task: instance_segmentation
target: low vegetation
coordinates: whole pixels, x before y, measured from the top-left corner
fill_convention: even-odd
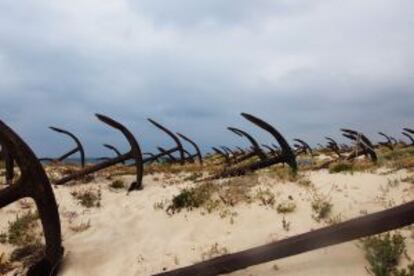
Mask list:
[[[324,219],[328,218],[329,215],[331,211],[333,204],[332,204],[330,199],[328,198],[315,193],[312,200],[311,205],[312,209],[314,212],[313,218],[318,222]]]
[[[173,198],[171,205],[167,209],[167,211],[172,211],[172,213],[179,211],[184,208],[188,210],[202,206],[205,202],[209,200],[213,192],[217,188],[211,182],[207,182],[200,185],[196,187],[183,189],[180,193]]]
[[[191,173],[182,180],[185,181],[195,181],[200,178],[201,178],[203,174],[199,172],[193,172]]]
[[[329,173],[333,173],[348,172],[353,172],[353,165],[351,162],[341,161],[340,161],[332,163],[329,167]]]
[[[71,194],[78,202],[78,203],[87,208],[98,207],[102,206],[101,205],[101,193],[100,189],[94,189],[91,188],[87,189],[83,189],[72,191]]]
[[[232,178],[221,183],[205,182],[193,187],[183,189],[178,195],[174,196],[167,210],[169,214],[181,211],[183,209],[191,210],[194,208],[204,207],[209,213],[221,206],[234,206],[242,202],[251,203],[255,200],[259,201],[262,205],[273,205],[275,201],[274,196],[270,190],[265,190],[257,189],[255,195],[252,188],[259,185],[258,176],[253,174],[253,175]]]
[[[203,261],[211,259],[215,257],[217,257],[228,254],[228,249],[225,247],[220,247],[218,243],[214,243],[208,250],[202,253],[201,257]]]
[[[267,206],[274,206],[275,202],[275,196],[271,190],[267,188],[268,189],[262,189],[260,187],[256,193],[255,197],[262,205]]]
[[[21,247],[40,242],[41,235],[38,230],[39,228],[39,220],[38,214],[30,211],[29,211],[20,216],[16,216],[15,220],[9,223],[7,234],[3,233],[3,240],[7,235],[7,242],[10,244]]]
[[[295,182],[301,179],[302,175],[299,173],[292,170],[289,166],[285,165],[286,166],[282,166],[278,165],[280,166],[274,166],[267,169],[267,174],[271,177],[276,179],[281,182]]]
[[[125,189],[125,185],[124,181],[123,181],[119,179],[112,181],[109,185],[110,188],[113,189],[117,190],[121,189]]]
[[[401,258],[406,252],[405,238],[401,234],[397,233],[392,234],[390,233],[383,234],[369,237],[359,240],[365,252],[365,256],[369,264],[368,270],[370,274],[377,276],[410,276],[414,275],[414,264],[407,265],[408,268],[398,269],[398,265],[400,264]]]
[[[290,229],[291,223],[286,220],[284,216],[282,220],[282,226],[283,228],[287,233]]]
[[[11,262],[7,259],[5,253],[0,253],[0,275],[4,275],[14,269],[14,267]]]
[[[291,199],[284,201],[278,204],[277,208],[277,212],[280,213],[284,214],[288,213],[292,213],[296,208],[296,203]]]
[[[90,228],[91,226],[90,220],[87,221],[89,222],[82,222],[76,225],[70,225],[69,228],[74,232],[78,233],[83,232]]]

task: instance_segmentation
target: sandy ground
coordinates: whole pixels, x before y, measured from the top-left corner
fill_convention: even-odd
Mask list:
[[[183,188],[194,184],[188,181],[182,181],[182,176],[176,176],[178,184],[172,185],[161,173],[144,177],[144,189],[127,195],[125,191],[115,191],[107,185],[111,182],[103,178],[95,180],[91,183],[77,186],[54,188],[60,211],[65,252],[64,262],[60,274],[65,276],[102,275],[148,275],[192,264],[214,256],[210,248],[215,248],[220,252],[234,252],[263,244],[325,226],[326,222],[317,222],[312,216],[313,212],[311,207],[312,195],[310,188],[302,186],[297,183],[279,181],[267,176],[260,176],[260,186],[270,189],[276,196],[276,204],[292,197],[297,206],[294,212],[283,215],[278,213],[274,207],[262,206],[259,202],[239,204],[229,210],[235,214],[222,218],[219,212],[207,213],[204,209],[185,210],[171,216],[164,211],[153,207],[155,203],[169,200]],[[325,169],[317,172],[304,172],[306,178],[310,180],[318,193],[331,199],[333,206],[331,217],[342,221],[384,209],[414,199],[414,185],[400,180],[408,174],[403,170],[388,174],[374,173],[347,173],[329,174]],[[366,270],[367,263],[357,241],[353,241],[339,245],[267,263],[236,272],[231,275],[369,275]],[[101,208],[84,208],[70,195],[71,191],[90,186],[100,188],[102,195]],[[9,221],[13,220],[21,208],[21,204],[15,203],[0,210],[0,232],[5,231]],[[408,255],[414,256],[414,240],[410,229],[406,228],[400,231],[407,239]],[[90,227],[84,231],[78,232],[71,230],[74,226],[90,222]],[[290,225],[290,231],[285,231],[282,226],[283,216]],[[11,248],[7,245],[0,244],[0,252],[10,252]],[[123,175],[122,179],[129,183],[134,178]]]

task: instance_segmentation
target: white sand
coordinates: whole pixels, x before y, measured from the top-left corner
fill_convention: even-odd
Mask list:
[[[60,275],[71,276],[109,275],[149,275],[199,262],[216,242],[218,249],[226,248],[230,253],[256,246],[321,227],[326,226],[324,222],[317,223],[312,217],[311,201],[312,197],[310,190],[296,183],[282,183],[268,177],[261,177],[261,186],[270,188],[277,196],[276,204],[292,196],[297,206],[295,212],[285,215],[286,220],[291,223],[290,231],[285,231],[282,226],[282,216],[274,208],[262,206],[258,203],[236,205],[231,211],[237,212],[232,224],[230,216],[221,218],[218,212],[207,214],[201,209],[190,211],[182,211],[172,216],[167,215],[165,211],[154,209],[154,203],[169,200],[184,187],[191,185],[188,181],[180,184],[169,185],[162,175],[158,175],[144,177],[144,190],[131,193],[127,197],[125,192],[113,192],[108,187],[109,181],[105,180],[73,187],[63,187],[55,188],[62,223],[65,252],[64,262]],[[414,199],[413,184],[402,182],[392,185],[394,179],[399,180],[407,175],[406,171],[401,171],[387,175],[363,173],[345,174],[330,174],[326,171],[306,173],[320,195],[329,195],[334,205],[331,217],[341,217],[342,221],[359,216],[366,212],[370,213]],[[231,275],[369,275],[365,268],[367,264],[361,249],[357,247],[357,240],[339,245],[267,263],[236,272]],[[102,192],[101,207],[88,209],[80,206],[70,194],[70,191],[89,186],[100,187]],[[22,208],[16,203],[0,210],[0,232],[5,231],[9,220],[14,219],[16,212]],[[414,241],[410,230],[404,229],[401,233],[408,237],[406,241],[409,255],[414,256]],[[74,232],[69,227],[88,222],[92,224],[90,228],[82,232]],[[10,252],[10,247],[0,244],[0,251]],[[123,177],[129,184],[133,177]],[[277,263],[278,271],[273,267]],[[160,178],[155,182],[154,177]]]

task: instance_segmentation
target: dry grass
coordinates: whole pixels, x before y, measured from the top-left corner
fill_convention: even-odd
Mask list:
[[[312,195],[312,200],[311,205],[312,209],[314,212],[313,218],[318,222],[324,219],[327,219],[331,212],[333,205],[330,198],[326,196],[323,196],[315,192]]]
[[[218,243],[215,243],[206,251],[201,254],[201,257],[203,261],[211,259],[215,257],[217,257],[228,254],[228,249],[225,247],[220,247]]]
[[[78,233],[83,232],[90,228],[91,226],[90,220],[87,221],[89,222],[82,222],[76,225],[72,225],[68,228],[74,232]]]
[[[125,185],[124,181],[123,181],[119,179],[113,181],[109,184],[109,188],[116,190],[125,189],[126,186]]]
[[[365,256],[369,264],[368,272],[376,276],[410,276],[414,275],[414,263],[410,264],[406,269],[399,269],[397,268],[404,253],[406,256],[406,249],[405,238],[397,232],[393,234],[387,233],[369,237],[359,240],[365,252]]]
[[[191,210],[194,208],[202,207],[210,213],[214,210],[224,207],[234,206],[240,203],[251,203],[256,199],[265,205],[274,204],[274,196],[268,191],[262,191],[253,195],[251,189],[259,184],[258,177],[257,175],[248,175],[250,176],[236,177],[220,182],[222,183],[212,182],[204,182],[194,187],[183,189],[178,195],[174,196],[170,204],[167,209],[167,212],[171,214],[181,211],[183,209]]]
[[[329,173],[334,174],[332,173],[350,172],[352,173],[354,168],[353,169],[353,164],[352,162],[344,161],[339,161],[331,164],[330,163],[329,169]]]
[[[255,198],[256,199],[263,205],[266,206],[271,206],[273,207],[275,203],[275,196],[273,192],[269,189],[262,189],[260,187],[256,193]]]
[[[7,236],[7,242],[13,245],[21,247],[40,242],[41,236],[39,220],[38,214],[29,211],[20,216],[16,216],[15,220],[9,223],[7,234],[2,234]]]
[[[289,199],[289,200],[284,201],[278,204],[278,205],[276,209],[278,213],[286,214],[287,213],[293,213],[296,208],[296,204],[293,200]]]
[[[9,272],[15,268],[11,262],[6,258],[5,253],[0,253],[0,275],[4,275]]]
[[[270,177],[274,178],[280,181],[281,182],[295,182],[301,179],[303,176],[300,174],[291,170],[287,165],[283,166],[282,165],[278,165],[269,168],[266,170],[266,174]]]
[[[71,192],[71,194],[78,202],[78,203],[87,208],[97,207],[101,207],[100,201],[101,203],[101,192],[99,188],[95,189],[90,188],[86,189],[79,189]]]

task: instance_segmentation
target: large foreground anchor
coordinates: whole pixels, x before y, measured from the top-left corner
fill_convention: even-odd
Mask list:
[[[59,157],[55,160],[51,160],[50,158],[41,158],[40,161],[46,160],[51,161],[58,161],[60,162],[66,159],[72,155],[78,152],[80,153],[81,165],[83,169],[85,166],[85,156],[84,149],[79,139],[72,133],[66,130],[54,127],[49,127],[50,129],[54,131],[68,136],[72,138],[76,144],[76,147]]]
[[[101,121],[110,126],[121,131],[127,140],[130,146],[130,151],[117,157],[108,160],[86,168],[57,180],[54,184],[60,185],[72,180],[81,178],[82,177],[106,168],[122,162],[128,160],[132,159],[136,168],[136,180],[129,187],[128,191],[137,190],[142,188],[143,166],[141,151],[137,141],[132,134],[128,129],[118,122],[106,116],[100,114],[96,114],[97,118]]]
[[[56,275],[63,255],[64,250],[62,246],[60,221],[56,201],[50,183],[42,166],[33,152],[29,147],[16,133],[0,120],[0,139],[3,149],[6,148],[16,162],[21,171],[21,177],[13,184],[0,191],[0,208],[1,208],[22,198],[30,197],[34,200],[37,207],[43,230],[46,244],[44,255],[42,259],[29,268],[27,275],[31,275],[35,276],[42,275]]]
[[[225,169],[224,171],[206,179],[206,180],[237,176],[244,175],[251,172],[271,166],[276,164],[283,163],[287,163],[291,168],[294,173],[296,173],[297,169],[296,157],[291,148],[284,137],[272,126],[268,123],[252,115],[244,113],[240,113],[243,117],[259,127],[270,133],[276,140],[279,144],[281,148],[280,156],[271,157],[241,167],[235,168]]]
[[[190,276],[195,275],[202,276],[206,276],[230,273],[251,266],[283,258],[326,247],[385,232],[410,225],[414,222],[414,201],[393,208],[350,220],[334,225],[319,229],[261,246],[211,259],[194,265],[158,274],[158,276]]]

